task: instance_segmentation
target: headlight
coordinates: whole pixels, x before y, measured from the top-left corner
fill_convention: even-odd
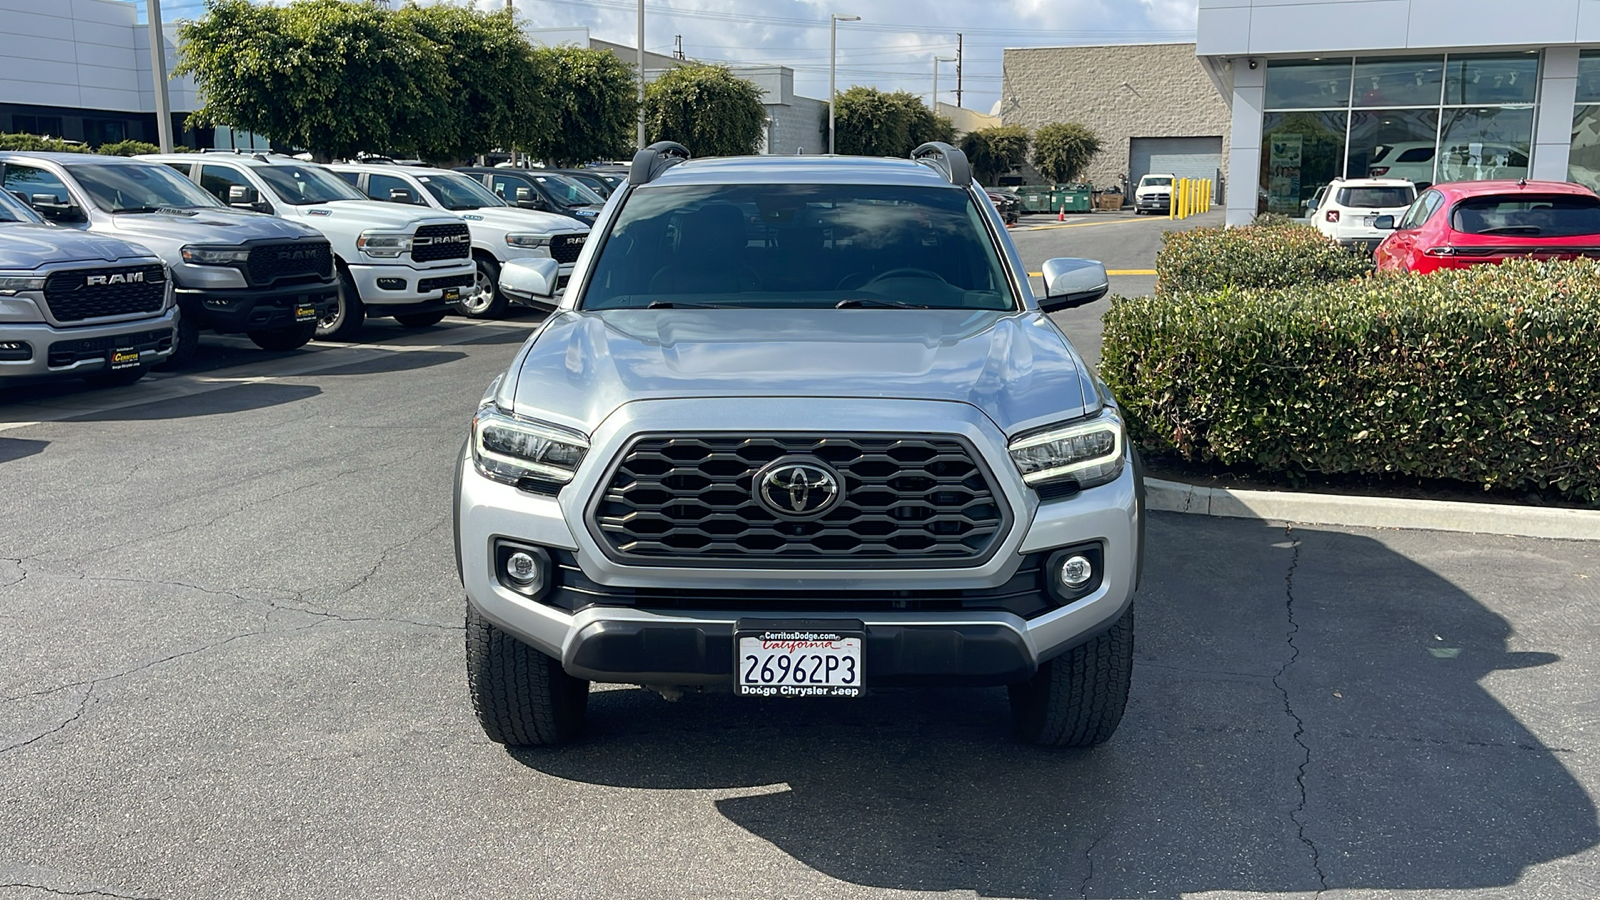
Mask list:
[[[549,235],[537,234],[507,234],[505,238],[506,244],[513,247],[526,248],[542,248],[548,246],[550,239]]]
[[[408,234],[365,232],[358,237],[357,245],[362,253],[375,258],[396,258],[412,249],[412,236]]]
[[[1076,481],[1081,489],[1109,483],[1120,475],[1124,465],[1125,432],[1121,419],[1108,407],[1100,415],[1088,420],[1050,428],[1017,438],[1009,445],[1008,452],[1028,486],[1037,486],[1044,483],[1068,480]]]
[[[184,246],[180,252],[183,260],[187,263],[199,265],[212,265],[227,266],[248,262],[250,250],[233,247]]]
[[[45,277],[29,276],[0,276],[0,295],[13,295],[17,293],[29,291],[39,291],[43,289],[45,282]]]
[[[488,405],[480,410],[474,420],[471,446],[475,469],[486,478],[517,486],[524,478],[563,484],[570,481],[588,449],[588,440],[577,432],[508,415]]]

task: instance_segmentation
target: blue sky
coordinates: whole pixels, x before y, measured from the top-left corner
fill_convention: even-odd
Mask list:
[[[796,71],[796,92],[807,97],[826,98],[829,13],[860,15],[863,21],[839,25],[838,81],[841,90],[855,83],[927,94],[931,91],[934,56],[955,56],[958,31],[965,34],[962,105],[987,113],[1000,97],[1002,49],[1008,47],[1193,40],[1198,0],[839,0],[646,0],[646,50],[670,54],[680,34],[686,56],[709,62],[786,64]],[[633,46],[637,0],[513,0],[519,15],[533,27],[588,26],[593,37]],[[165,19],[198,15],[202,0],[164,0]],[[944,63],[940,75],[940,100],[955,103],[955,65]],[[425,2],[473,3],[483,9],[503,7],[504,0],[421,0]]]

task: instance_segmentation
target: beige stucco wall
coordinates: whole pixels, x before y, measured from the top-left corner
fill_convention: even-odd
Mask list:
[[[1089,181],[1110,187],[1128,169],[1131,137],[1223,137],[1224,172],[1231,143],[1231,112],[1195,56],[1195,43],[1012,49],[1005,50],[1000,114],[1004,124],[1019,124],[1031,129],[1053,122],[1078,122],[1091,128],[1101,137],[1102,152],[1089,167]]]

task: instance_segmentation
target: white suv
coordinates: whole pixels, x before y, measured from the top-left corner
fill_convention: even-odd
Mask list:
[[[265,213],[304,224],[322,233],[332,244],[340,286],[337,307],[319,316],[315,337],[325,340],[353,340],[368,316],[392,316],[406,327],[426,327],[439,322],[476,283],[468,229],[458,216],[426,209],[408,209],[371,201],[325,167],[281,155],[208,152],[199,154],[151,154],[139,158],[170,166],[231,207]]]
[[[589,227],[573,217],[512,206],[497,197],[474,178],[445,169],[370,163],[332,165],[332,170],[373,200],[413,205],[465,219],[472,236],[472,254],[477,270],[475,286],[457,303],[457,311],[472,318],[499,318],[513,300],[499,290],[500,268],[511,259],[554,258],[559,264],[560,286],[564,286],[587,239]],[[553,308],[548,304],[526,303],[539,308]]]
[[[1398,219],[1416,199],[1416,186],[1408,180],[1371,178],[1349,179],[1336,178],[1327,187],[1318,206],[1310,212],[1311,223],[1320,231],[1343,246],[1371,253],[1389,233],[1373,226],[1379,216],[1393,216]]]

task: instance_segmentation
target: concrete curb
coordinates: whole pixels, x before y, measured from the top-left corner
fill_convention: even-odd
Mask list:
[[[1220,517],[1279,520],[1297,523],[1382,528],[1399,528],[1591,541],[1600,541],[1600,511],[1557,509],[1448,501],[1433,501],[1203,487],[1155,479],[1145,479],[1148,509]]]

